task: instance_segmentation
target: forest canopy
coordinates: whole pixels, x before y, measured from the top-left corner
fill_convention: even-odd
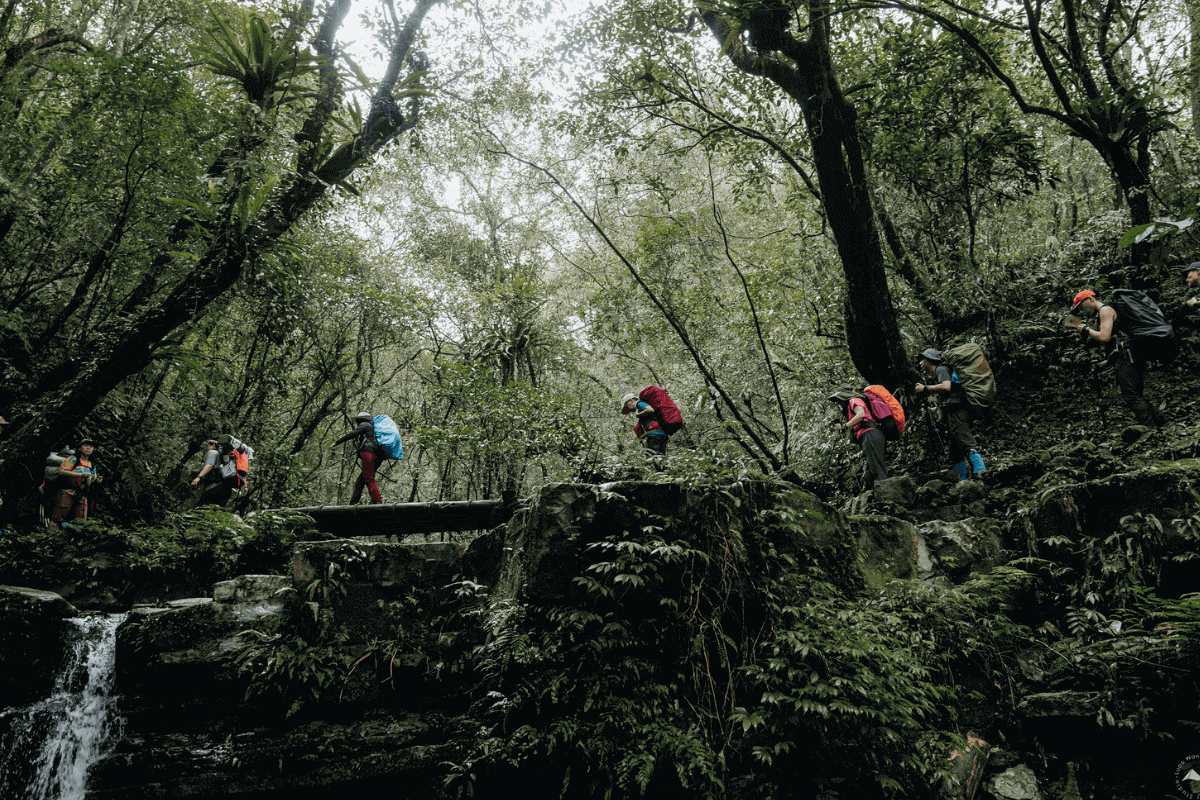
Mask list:
[[[392,415],[405,438],[405,461],[384,468],[381,482],[387,502],[518,496],[549,480],[603,480],[641,468],[642,455],[618,400],[652,383],[669,389],[687,422],[671,444],[676,463],[725,463],[844,481],[844,452],[829,436],[827,392],[839,383],[909,386],[916,352],[969,338],[984,343],[1000,371],[1010,357],[998,315],[1022,314],[1047,327],[1078,287],[1179,287],[1178,267],[1193,260],[1200,74],[1195,3],[725,2],[701,5],[645,0],[596,5],[490,2],[190,4],[167,0],[64,4],[8,1],[0,12],[0,412],[8,421],[0,455],[5,517],[26,520],[47,452],[91,436],[107,478],[103,514],[141,520],[181,506],[208,439],[227,432],[255,447],[253,479],[236,501],[241,509],[347,502],[354,452],[328,448],[360,411]],[[1121,235],[1134,228],[1149,233],[1122,248]]]

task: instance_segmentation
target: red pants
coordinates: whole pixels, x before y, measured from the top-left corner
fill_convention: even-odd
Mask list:
[[[374,451],[359,451],[359,457],[361,464],[361,472],[355,483],[349,505],[357,504],[361,496],[364,485],[367,489],[372,503],[377,504],[382,503],[382,497],[375,480],[378,456]]]
[[[78,489],[73,491],[64,489],[59,492],[51,517],[53,523],[60,524],[78,518],[83,518],[85,506],[90,511],[94,502],[81,496]]]

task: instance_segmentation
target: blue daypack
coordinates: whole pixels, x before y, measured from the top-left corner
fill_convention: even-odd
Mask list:
[[[380,452],[384,457],[399,460],[403,458],[403,447],[401,438],[396,424],[389,416],[380,414],[373,419],[374,434]]]

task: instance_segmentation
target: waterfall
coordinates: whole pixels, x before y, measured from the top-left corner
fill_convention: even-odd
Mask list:
[[[124,613],[66,620],[65,659],[50,696],[28,707],[5,709],[0,715],[0,797],[28,800],[84,800],[87,768],[106,754],[110,744],[120,736],[123,720],[117,716],[112,692],[115,672],[116,629],[125,618]]]

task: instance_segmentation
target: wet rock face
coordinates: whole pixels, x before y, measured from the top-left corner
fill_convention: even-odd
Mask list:
[[[492,598],[549,605],[589,604],[589,594],[574,578],[586,573],[589,564],[609,558],[593,546],[613,535],[635,539],[656,537],[665,519],[681,519],[694,510],[701,501],[706,489],[672,484],[617,483],[601,485],[552,484],[544,487],[530,507],[516,514],[507,526]],[[784,492],[776,498],[788,509],[790,523],[774,544],[781,551],[803,560],[816,551],[838,562],[854,556],[839,552],[854,542],[855,533],[844,514],[805,491],[796,489]],[[898,544],[903,549],[912,550],[911,540]],[[495,551],[494,542],[483,542],[490,553]]]
[[[142,607],[133,609],[118,632],[118,689],[130,699],[126,704],[129,713],[173,714],[185,709],[207,717],[214,706],[219,708],[226,704],[240,705],[245,689],[244,682],[238,675],[237,657],[254,639],[268,636],[274,622],[283,612],[284,602],[296,594],[286,586],[266,596],[243,595],[244,602],[216,602],[210,598],[196,598],[171,602],[163,607]],[[189,687],[188,692],[179,691],[179,687]]]
[[[1200,494],[1195,487],[1200,475],[1200,459],[1186,459],[1174,462],[1158,462],[1143,468],[1084,483],[1070,484],[1045,490],[1037,499],[1036,507],[1031,516],[1032,529],[1039,540],[1061,535],[1075,541],[1084,536],[1106,535],[1119,527],[1121,518],[1140,513],[1151,514],[1163,520],[1186,515],[1188,510],[1200,505]]]
[[[431,799],[451,796],[444,787],[445,763],[459,756],[450,740],[467,735],[478,723],[434,713],[393,714],[381,709],[351,721],[316,721],[294,726],[249,726],[218,735],[216,730],[177,732],[167,736],[124,737],[113,756],[91,770],[88,800],[157,800],[164,797],[279,797],[296,798],[335,797],[344,792]]]
[[[1046,796],[1040,789],[1037,778],[1033,770],[1023,764],[1008,769],[991,779],[988,783],[988,788],[995,800],[1046,800]]]
[[[63,641],[64,619],[78,616],[79,612],[66,600],[53,592],[13,586],[0,586],[0,686],[4,687],[4,706],[19,706],[45,695],[53,684],[54,677],[64,656]]]
[[[298,546],[295,560],[297,576],[245,575],[215,585],[211,596],[134,609],[118,633],[118,684],[127,725],[114,755],[93,768],[88,798],[159,798],[171,796],[325,796],[336,791],[386,791],[402,785],[416,797],[442,797],[446,761],[457,756],[448,741],[478,727],[451,715],[398,708],[381,698],[377,679],[365,667],[341,689],[347,704],[326,720],[290,721],[280,708],[258,706],[245,700],[248,679],[238,660],[248,645],[269,641],[306,601],[293,582],[303,587],[327,569],[336,547],[358,543],[323,543]],[[441,579],[441,566],[421,571],[419,555],[446,556],[438,547],[422,554],[400,545],[362,546],[361,578],[374,577],[384,589],[401,589],[396,580]],[[401,654],[388,665],[408,697],[417,694],[426,667]],[[353,584],[336,613],[363,618],[358,642],[378,613],[356,601]]]
[[[945,575],[956,582],[964,581],[972,572],[986,572],[1000,561],[1000,543],[989,523],[983,520],[968,520],[955,522],[931,521],[919,526],[921,537],[926,544],[931,557],[931,572]]]
[[[850,523],[857,535],[858,546],[863,555],[863,569],[867,572],[869,581],[874,584],[893,578],[917,578],[922,572],[931,573],[932,565],[929,561],[928,551],[915,526],[908,521],[884,515],[865,515],[850,518]]]

